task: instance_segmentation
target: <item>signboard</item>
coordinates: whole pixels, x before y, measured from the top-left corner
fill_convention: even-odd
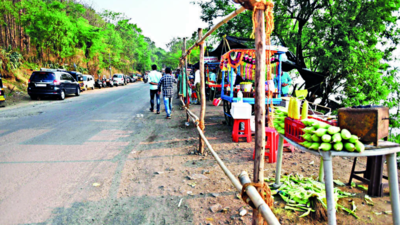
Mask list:
[[[207,56],[205,57],[204,58],[204,62],[206,63],[219,62],[218,57],[214,56]]]

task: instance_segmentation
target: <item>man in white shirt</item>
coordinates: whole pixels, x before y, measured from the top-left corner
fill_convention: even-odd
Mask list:
[[[157,114],[160,114],[160,95],[156,92],[158,92],[158,84],[162,76],[160,72],[157,71],[157,67],[156,65],[152,65],[152,70],[148,75],[148,79],[150,86],[150,102],[151,106],[150,111],[153,112],[154,112],[154,96],[156,96],[157,106]]]
[[[199,68],[196,67],[195,69],[194,82],[195,89],[197,97],[197,104],[200,104],[201,102],[200,87],[201,87],[200,82],[200,72]]]

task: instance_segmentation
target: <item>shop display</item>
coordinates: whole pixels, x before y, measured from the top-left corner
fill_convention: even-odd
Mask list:
[[[282,107],[274,107],[275,110],[273,124],[278,133],[283,134],[287,137],[297,142],[304,147],[314,150],[331,151],[329,150],[340,151],[344,150],[352,152],[362,152],[365,150],[365,146],[357,135],[350,133],[350,131],[317,119],[308,116],[308,102],[304,101],[300,116],[299,100],[292,97],[289,102],[288,110]]]

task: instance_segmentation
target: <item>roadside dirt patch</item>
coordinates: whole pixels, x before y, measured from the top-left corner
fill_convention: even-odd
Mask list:
[[[122,199],[150,197],[169,202],[169,210],[180,216],[181,211],[187,211],[181,216],[190,215],[186,218],[175,217],[175,224],[251,224],[252,209],[244,204],[233,186],[211,155],[205,156],[200,156],[195,153],[198,147],[198,133],[191,123],[190,127],[183,126],[186,119],[184,111],[174,111],[172,120],[164,121],[158,118],[156,124],[157,135],[152,133],[132,151],[123,169],[120,188],[118,197]],[[253,171],[253,163],[254,138],[252,143],[241,142],[237,143],[232,142],[231,135],[231,127],[221,124],[224,121],[222,107],[214,107],[208,102],[206,117],[206,135],[215,150],[233,174],[238,175],[242,171],[247,171],[252,177]],[[342,211],[337,212],[337,224],[386,224],[392,222],[391,216],[381,212],[391,210],[388,192],[381,198],[372,198],[376,206],[368,206],[363,199],[364,192],[356,188],[344,187],[341,190],[359,194],[354,198],[357,208],[358,220]],[[284,152],[282,174],[299,174],[310,177],[317,177],[319,169],[319,157],[296,150],[294,153]],[[275,197],[275,201],[273,211],[282,224],[325,224],[325,221],[315,221],[310,218],[299,218],[300,212],[293,212],[284,209],[285,204],[280,197]],[[338,157],[334,159],[334,179],[338,179],[345,183],[348,181],[353,159]],[[276,164],[265,161],[265,177],[275,177]],[[361,159],[357,165],[358,170],[365,168],[365,162]],[[247,214],[241,218],[239,211],[240,207],[245,207]],[[212,212],[211,207],[220,204],[220,211]],[[347,199],[342,199],[341,203],[347,207],[351,206]],[[199,106],[190,106],[195,113],[199,115]],[[158,213],[165,213],[163,207]]]

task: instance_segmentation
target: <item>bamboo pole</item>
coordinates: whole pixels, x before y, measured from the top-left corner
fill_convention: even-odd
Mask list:
[[[251,182],[247,174],[244,170],[239,177],[240,182],[236,178],[225,165],[218,155],[213,149],[211,145],[206,138],[201,130],[198,125],[198,120],[197,116],[190,111],[185,105],[183,101],[181,100],[182,103],[185,108],[186,112],[190,115],[192,120],[196,127],[201,137],[205,142],[208,148],[220,167],[230,180],[235,188],[241,193],[243,187],[242,184],[250,183]],[[246,192],[249,197],[258,210],[269,225],[279,225],[280,223],[264,200],[260,195],[256,188],[250,185],[246,188]]]
[[[199,68],[200,70],[200,99],[201,103],[200,118],[200,127],[203,133],[204,133],[205,126],[204,122],[206,106],[205,85],[204,63],[204,42],[200,42],[199,46],[200,46]],[[200,135],[199,138],[199,151],[203,156],[204,154],[204,142],[201,137]],[[202,38],[202,30],[200,27],[198,30],[198,37],[200,41]]]
[[[181,80],[185,83],[181,85],[183,86],[184,84],[186,86],[186,107],[189,107],[189,86],[187,76],[188,78],[187,65],[187,58],[182,56],[183,57],[184,79]],[[186,38],[183,38],[183,41],[182,52],[185,52],[186,50]],[[190,122],[188,113],[187,116],[187,122]]]
[[[258,193],[256,188],[253,186],[248,186],[245,191],[257,209],[262,215],[262,216],[266,221],[268,225],[276,225],[280,224],[278,220],[273,213],[269,207],[261,197],[260,199],[260,194]],[[247,183],[251,183],[251,181],[249,177],[248,176],[247,172],[243,171],[242,172],[239,176],[240,183],[243,185]]]
[[[265,66],[266,62],[265,59],[266,55],[265,48],[266,36],[265,32],[264,11],[259,9],[256,10],[255,20],[257,21],[255,29],[256,61],[256,75],[255,84],[256,88],[255,99],[255,141],[255,150],[254,171],[254,175],[253,182],[262,184],[264,181],[264,165],[265,143]],[[253,225],[262,225],[264,221],[262,216],[258,209],[253,209]]]
[[[199,43],[200,43],[204,42],[207,37],[209,36],[216,30],[224,24],[228,22],[230,20],[235,17],[239,14],[246,10],[246,8],[242,7],[238,9],[237,9],[233,12],[225,17],[218,23],[213,27],[198,41],[186,51],[184,53],[182,57],[186,57],[192,49],[199,45]]]

